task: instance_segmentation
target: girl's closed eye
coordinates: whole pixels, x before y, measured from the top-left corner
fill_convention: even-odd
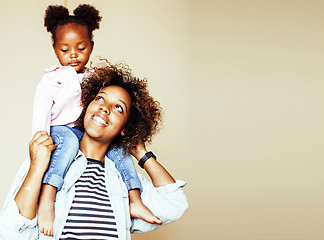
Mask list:
[[[83,47],[78,49],[79,51],[83,51],[87,48]]]
[[[69,51],[66,49],[61,49],[61,52],[65,53]]]

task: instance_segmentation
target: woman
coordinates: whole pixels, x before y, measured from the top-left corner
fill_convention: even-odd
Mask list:
[[[188,207],[187,200],[181,188],[186,184],[182,181],[175,181],[171,175],[156,161],[154,154],[147,151],[143,142],[149,142],[153,134],[157,131],[161,116],[159,104],[148,94],[146,81],[132,77],[130,73],[125,67],[121,68],[108,64],[108,66],[95,69],[95,73],[90,76],[84,83],[82,96],[83,110],[79,120],[80,128],[84,130],[84,134],[80,142],[80,150],[64,179],[64,183],[61,190],[56,197],[55,209],[54,234],[54,239],[130,239],[130,232],[137,233],[151,231],[160,226],[148,223],[140,219],[130,219],[127,189],[113,163],[105,155],[107,149],[116,146],[123,146],[125,151],[129,150],[148,174],[152,182],[147,181],[143,176],[139,176],[143,187],[141,196],[144,203],[165,225],[179,218]],[[29,144],[30,156],[23,164],[8,195],[4,208],[0,216],[0,235],[2,239],[46,239],[49,238],[39,232],[36,216],[37,204],[41,189],[41,182],[48,165],[51,152],[56,147],[47,132],[37,132]]]

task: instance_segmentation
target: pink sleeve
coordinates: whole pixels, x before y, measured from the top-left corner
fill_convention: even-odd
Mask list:
[[[47,131],[49,134],[50,130],[51,114],[52,107],[54,103],[52,95],[52,89],[51,85],[49,81],[46,81],[46,77],[47,75],[45,74],[42,79],[39,83],[36,89],[36,93],[35,93],[33,109],[32,122],[32,136],[38,131]]]

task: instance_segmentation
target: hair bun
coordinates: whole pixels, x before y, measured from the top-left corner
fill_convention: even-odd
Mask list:
[[[99,29],[99,24],[101,20],[102,17],[99,15],[99,11],[97,9],[90,5],[86,4],[80,4],[73,12],[74,16],[81,19],[86,22],[88,26],[90,31],[92,31],[96,29]]]
[[[69,17],[69,13],[68,9],[63,6],[55,5],[49,5],[45,12],[44,21],[44,25],[46,28],[48,32],[52,32],[52,30],[56,27],[57,23],[66,18]]]

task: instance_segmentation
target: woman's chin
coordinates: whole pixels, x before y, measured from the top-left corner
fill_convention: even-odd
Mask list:
[[[110,143],[113,139],[113,137],[106,134],[105,135],[101,133],[101,132],[96,129],[92,128],[90,128],[85,130],[85,136],[86,136],[88,140],[98,142],[105,144]]]

